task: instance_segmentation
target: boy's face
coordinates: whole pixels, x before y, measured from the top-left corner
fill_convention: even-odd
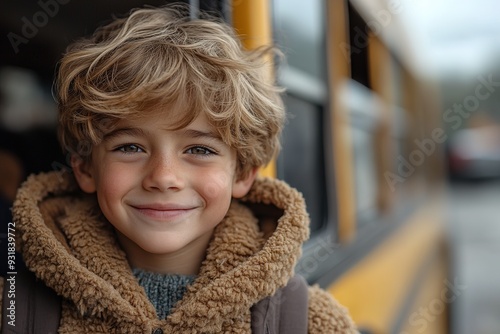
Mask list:
[[[255,177],[255,172],[242,179],[237,179],[235,174],[236,164],[236,152],[222,141],[202,113],[191,124],[179,130],[171,130],[171,122],[168,116],[155,114],[136,120],[123,120],[93,149],[91,162],[86,165],[82,163],[74,163],[75,175],[82,190],[89,193],[96,192],[100,207],[105,216],[118,232],[122,241],[147,253],[159,255],[180,252],[191,248],[198,243],[207,243],[215,227],[224,217],[228,209],[232,197],[242,197],[247,193]]]

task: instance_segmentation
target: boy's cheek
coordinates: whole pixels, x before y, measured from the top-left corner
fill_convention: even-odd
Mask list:
[[[209,198],[215,198],[225,191],[231,187],[232,180],[232,176],[229,172],[225,171],[216,172],[204,183],[203,190],[204,197]]]
[[[104,168],[98,172],[97,171],[94,178],[96,185],[97,191],[105,194],[109,196],[116,196],[125,190],[138,181],[138,173],[132,170],[128,170],[123,168],[110,168],[108,165],[108,168]]]

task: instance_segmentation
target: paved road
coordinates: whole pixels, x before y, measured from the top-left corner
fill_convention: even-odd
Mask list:
[[[500,180],[494,180],[485,182],[451,184],[449,190],[450,197],[448,215],[448,225],[451,238],[454,242],[455,269],[451,276],[467,286],[452,305],[455,323],[452,334],[500,334]]]

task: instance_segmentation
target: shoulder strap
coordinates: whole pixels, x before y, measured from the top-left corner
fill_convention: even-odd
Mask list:
[[[2,308],[2,333],[7,334],[56,334],[59,326],[61,311],[61,299],[53,290],[49,288],[24,266],[18,265],[16,274],[7,273],[4,277],[3,299]]]
[[[251,308],[251,325],[253,334],[277,334],[281,333],[292,334],[306,334],[308,331],[308,287],[306,282],[302,276],[295,275],[288,283],[285,287],[278,290],[275,294],[260,301]]]

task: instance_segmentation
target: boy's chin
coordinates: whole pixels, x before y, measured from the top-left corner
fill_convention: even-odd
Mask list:
[[[202,235],[195,239],[184,239],[174,236],[158,233],[140,238],[128,238],[118,232],[120,242],[132,267],[136,267],[158,272],[171,272],[183,274],[195,274],[198,270],[201,263],[205,257],[207,248],[211,238],[211,232]]]

